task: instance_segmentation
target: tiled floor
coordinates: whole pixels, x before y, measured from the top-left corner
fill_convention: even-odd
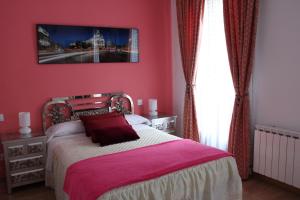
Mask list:
[[[243,183],[243,190],[244,188],[243,197],[244,200],[300,200],[300,193],[290,191],[272,183],[270,183],[258,177],[254,177]],[[8,195],[4,193],[0,193],[0,199],[3,200],[55,200],[54,190],[49,189],[44,187],[43,184],[32,184],[34,185],[26,186],[14,189],[13,193],[12,195]]]

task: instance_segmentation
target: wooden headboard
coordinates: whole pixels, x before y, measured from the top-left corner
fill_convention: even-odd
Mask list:
[[[42,114],[43,124],[43,131],[45,132],[48,127],[55,124],[62,123],[68,121],[74,120],[78,120],[80,116],[86,116],[91,115],[102,114],[114,111],[121,112],[125,114],[134,114],[134,107],[132,99],[129,95],[121,92],[117,92],[115,93],[105,93],[85,95],[64,97],[59,97],[51,98],[44,106]]]

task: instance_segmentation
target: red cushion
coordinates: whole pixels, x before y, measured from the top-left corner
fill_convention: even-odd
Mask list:
[[[84,116],[79,118],[82,120],[85,127],[86,132],[86,136],[91,136],[91,131],[95,129],[114,126],[119,126],[128,125],[128,123],[125,118],[123,114],[115,113],[111,113],[107,114],[94,116]]]
[[[84,116],[80,116],[80,119],[83,121],[93,120],[96,119],[100,119],[114,116],[123,115],[122,113],[116,112],[112,112],[103,114],[96,115]]]
[[[113,144],[119,143],[136,140],[140,138],[139,137],[132,127],[130,125],[126,125],[124,126],[120,126],[108,127],[96,129],[95,128],[92,132],[92,141],[95,143],[100,143],[100,146],[105,146]]]

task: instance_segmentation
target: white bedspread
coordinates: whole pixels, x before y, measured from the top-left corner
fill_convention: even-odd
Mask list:
[[[214,161],[177,171],[154,179],[125,186],[111,190],[98,198],[98,200],[159,200],[163,199],[170,200],[228,200],[242,199],[242,184],[237,169],[235,161],[231,156]],[[68,166],[80,160],[100,155],[103,155],[127,150],[168,141],[180,139],[180,138],[162,132],[145,125],[135,125],[134,128],[140,137],[139,140],[101,147],[97,144],[92,143],[90,138],[86,137],[85,134],[81,134],[59,137],[52,139],[48,144],[48,154],[46,168],[46,185],[54,188],[57,200],[69,199],[63,191],[64,178]]]

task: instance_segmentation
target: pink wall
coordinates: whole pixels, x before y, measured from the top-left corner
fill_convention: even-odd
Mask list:
[[[32,128],[36,131],[41,129],[41,107],[49,97],[117,91],[123,91],[131,95],[134,99],[143,97],[145,106],[149,97],[157,97],[159,101],[159,110],[164,111],[171,111],[171,92],[170,27],[170,15],[169,0],[128,0],[124,1],[112,0],[91,0],[87,1],[77,0],[70,1],[64,0],[34,0],[28,1],[2,0],[0,6],[0,42],[1,46],[0,51],[1,58],[0,63],[0,89],[1,93],[0,104],[0,112],[5,114],[6,121],[0,125],[0,133],[16,131],[18,127],[17,114],[21,111],[30,111],[32,116]],[[132,63],[86,64],[42,65],[37,64],[37,58],[35,24],[39,23],[120,27],[135,27],[139,29],[140,62],[136,64]]]
[[[173,92],[173,111],[177,116],[177,132],[176,130],[177,135],[182,137],[183,131],[183,117],[184,107],[185,85],[185,80],[183,72],[182,65],[180,47],[177,22],[176,4],[176,0],[171,0],[171,29],[172,39],[171,43],[172,47],[172,69],[173,89],[172,94]]]
[[[1,0],[0,5],[0,57],[0,112],[5,114],[5,122],[0,124],[0,134],[7,134],[18,131],[18,112],[23,111],[31,112],[32,127],[33,131],[41,131],[41,110],[43,105],[50,97],[76,95],[104,92],[123,91],[132,96],[135,102],[137,98],[142,98],[147,109],[147,98],[154,97],[158,98],[159,106],[159,111],[172,112],[172,88],[170,25],[170,0],[84,0],[28,0],[24,1],[14,0]],[[136,64],[124,63],[112,64],[87,64],[41,65],[37,64],[37,55],[35,25],[38,23],[95,26],[122,27],[134,27],[139,29],[140,62]]]

